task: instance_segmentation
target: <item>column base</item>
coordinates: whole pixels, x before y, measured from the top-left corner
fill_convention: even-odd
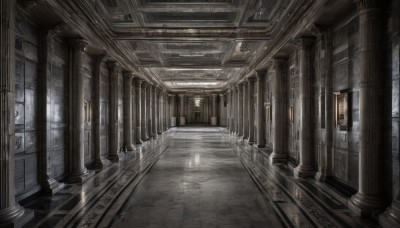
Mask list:
[[[383,212],[385,206],[384,201],[381,197],[371,196],[358,192],[357,194],[353,195],[349,201],[348,202],[348,208],[359,217],[373,217],[378,215],[378,214]]]
[[[49,195],[53,195],[59,191],[64,188],[65,184],[59,182],[54,179],[48,179],[42,186],[42,190],[45,194]]]
[[[106,159],[99,158],[96,162],[92,163],[94,164],[90,167],[91,170],[98,171],[102,170],[105,166],[106,167],[110,166],[112,162],[110,160]]]
[[[216,126],[217,124],[217,117],[211,117],[211,126]]]
[[[392,204],[384,213],[379,216],[379,222],[382,227],[385,228],[400,227],[400,203],[396,198],[392,203]]]
[[[140,144],[138,145],[143,144],[143,142],[140,138],[140,140],[138,140],[137,139],[136,144]]]
[[[152,136],[152,139],[157,139],[158,137],[158,135],[156,134]]]
[[[170,127],[176,127],[176,117],[170,117]]]
[[[245,142],[249,144],[249,145],[253,145],[254,143],[254,141],[250,141],[250,139],[248,138],[244,140],[246,141]]]
[[[287,160],[287,156],[285,155],[281,155],[274,153],[272,153],[269,158],[270,164],[278,164],[285,163]]]
[[[320,182],[324,182],[326,179],[326,172],[325,168],[320,167],[318,173],[317,171],[314,177],[315,180]]]
[[[34,214],[32,210],[29,210],[25,209],[18,204],[14,206],[15,207],[5,209],[0,211],[0,227],[22,227],[30,220],[34,217]]]
[[[265,148],[265,144],[259,144],[255,143],[254,146],[258,148]]]
[[[108,155],[107,159],[112,162],[115,163],[113,162],[118,162],[119,160],[119,159],[118,155]]]
[[[91,172],[86,170],[85,172],[78,174],[72,174],[66,178],[66,182],[69,183],[81,183],[85,182],[85,181],[93,176],[94,176],[94,172]]]
[[[294,171],[294,176],[295,178],[306,177],[311,177],[315,175],[315,171],[313,167],[309,166],[306,166],[301,164],[295,168]]]
[[[127,151],[133,151],[134,149],[134,145],[131,144],[126,146]]]
[[[180,123],[179,121],[180,126],[184,126],[185,124],[185,117],[180,117]]]

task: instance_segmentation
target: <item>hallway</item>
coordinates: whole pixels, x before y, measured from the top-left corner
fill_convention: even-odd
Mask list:
[[[272,206],[260,192],[239,160],[235,155],[232,148],[218,128],[202,127],[180,127],[164,153],[142,181],[135,193],[131,195],[127,204],[115,219],[113,227],[267,227],[281,227],[278,217],[275,214]]]

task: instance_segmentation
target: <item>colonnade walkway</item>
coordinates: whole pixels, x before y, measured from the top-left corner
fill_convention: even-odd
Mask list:
[[[259,149],[249,145],[223,127],[190,126],[170,129],[154,140],[148,141],[128,154],[119,154],[119,161],[107,167],[81,185],[70,184],[53,196],[45,196],[23,203],[24,207],[35,211],[35,218],[24,227],[184,227],[224,227],[356,227],[377,227],[376,222],[358,218],[347,208],[347,201],[349,197],[330,188],[325,184],[309,179],[295,179],[287,164],[272,166],[269,162],[269,151]]]

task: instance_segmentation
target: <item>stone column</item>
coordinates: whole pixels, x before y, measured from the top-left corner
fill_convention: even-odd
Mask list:
[[[300,110],[299,148],[299,165],[295,168],[294,173],[295,177],[307,177],[314,176],[315,172],[313,159],[312,146],[312,141],[311,104],[312,100],[311,93],[311,46],[313,42],[313,38],[300,38],[298,42],[299,46],[299,82],[300,86],[299,90]]]
[[[171,114],[169,115],[171,115],[170,120],[170,126],[172,127],[176,127],[177,108],[176,103],[176,95],[172,94],[168,95],[170,96],[170,100],[171,110],[170,109]]]
[[[218,95],[216,94],[212,94],[212,111],[211,124],[212,126],[216,126],[217,124],[217,118],[216,114],[217,116],[216,110],[217,112],[216,107],[216,105],[217,101],[216,100]]]
[[[238,93],[237,87],[234,87],[233,90],[233,103],[232,101],[233,107],[233,118],[232,123],[233,127],[233,131],[236,135],[238,132],[238,106],[237,101],[238,103],[237,95],[237,91]]]
[[[243,92],[242,101],[242,108],[243,112],[242,113],[243,119],[242,123],[243,139],[242,138],[243,142],[247,137],[248,139],[248,107],[246,104],[248,94],[247,93],[247,89],[246,82],[243,82],[242,85],[242,94]]]
[[[238,114],[238,124],[237,122],[238,128],[238,136],[241,137],[243,136],[243,84],[239,84],[237,88],[238,92],[238,110],[237,108]]]
[[[1,30],[0,37],[1,41],[0,46],[1,55],[0,70],[0,109],[1,113],[0,118],[0,190],[0,226],[11,227],[19,227],[24,225],[34,215],[29,210],[25,211],[15,200],[15,131],[14,127],[15,97],[15,9],[15,0],[2,0],[0,10]]]
[[[124,90],[123,89],[124,95],[123,99],[124,101],[123,108],[124,130],[124,144],[126,147],[128,151],[133,151],[134,148],[133,143],[132,125],[133,122],[132,117],[133,113],[132,100],[132,80],[133,76],[134,76],[132,72],[124,72],[123,74]]]
[[[272,65],[271,67],[273,75],[272,84],[272,131],[273,151],[270,157],[270,162],[273,164],[283,162],[285,162],[287,157],[287,142],[286,129],[285,131],[287,125],[286,121],[287,117],[286,113],[286,92],[284,80],[285,74],[284,76],[283,72],[285,65],[285,59],[274,58],[272,61]]]
[[[107,54],[103,54],[95,57],[95,63],[92,89],[93,91],[92,109],[93,119],[93,149],[95,154],[94,157],[94,163],[92,168],[96,170],[101,170],[104,165],[101,158],[101,150],[100,146],[101,140],[101,65],[106,55]]]
[[[51,126],[54,121],[54,115],[52,115],[52,100],[47,98],[52,97],[52,85],[51,81],[52,73],[52,63],[51,59],[52,55],[52,40],[57,34],[57,27],[51,30],[47,29],[41,30],[39,41],[39,74],[42,78],[38,84],[38,101],[40,113],[39,114],[39,124],[40,134],[38,138],[39,144],[39,162],[39,169],[41,186],[43,192],[51,196],[65,186],[65,185],[55,180],[54,172],[53,157],[54,156],[49,145],[51,145]]]
[[[226,118],[224,103],[225,105],[225,94],[219,94],[220,100],[220,126],[222,127],[226,127]]]
[[[169,96],[170,95],[166,93],[165,96],[166,115],[165,120],[166,125],[166,129],[167,131],[170,127],[170,105],[169,100],[170,102]]]
[[[151,104],[152,106],[151,99],[151,84],[148,84],[147,82],[146,91],[146,130],[145,132],[147,141],[148,140],[150,140],[152,135],[151,114]]]
[[[163,89],[162,94],[162,124],[163,122],[162,127],[163,125],[162,131],[166,131],[166,102],[167,104],[165,97],[165,92]]]
[[[88,173],[84,163],[84,91],[82,71],[82,64],[85,53],[84,50],[88,43],[82,39],[73,39],[68,41],[68,60],[69,68],[70,90],[70,156],[69,176],[66,181],[70,183],[79,182],[83,182]]]
[[[161,113],[161,103],[160,98],[161,94],[161,90],[158,86],[156,89],[156,104],[157,102],[156,109],[157,110],[156,112],[157,130],[157,134],[162,134],[162,130]]]
[[[107,62],[108,67],[109,71],[109,95],[110,93],[109,102],[109,149],[108,160],[115,162],[119,160],[118,154],[117,153],[119,148],[118,143],[119,140],[118,123],[118,74],[119,68],[116,62]]]
[[[360,93],[359,97],[360,109],[360,139],[359,162],[359,184],[358,193],[352,196],[348,205],[351,210],[359,216],[369,216],[375,212],[380,211],[385,205],[384,188],[385,184],[384,171],[384,142],[383,138],[386,118],[384,110],[384,80],[383,72],[385,72],[385,68],[382,61],[385,55],[383,43],[384,25],[383,16],[382,1],[378,0],[358,0],[359,16],[359,22],[360,38],[359,42],[360,48],[359,74],[360,76]]]
[[[152,138],[157,138],[157,110],[156,93],[156,86],[152,85],[151,88],[152,88],[151,95],[152,93],[151,97],[152,101],[151,100],[152,105],[151,109],[152,115],[152,122],[151,120],[152,128]]]
[[[136,126],[135,137],[135,143],[137,144],[141,144],[143,143],[141,133],[141,118],[142,120],[141,115],[142,110],[141,107],[141,89],[143,81],[142,79],[138,78],[134,78],[133,82],[134,86],[134,90],[135,98],[134,96],[135,108],[133,114],[136,117],[134,123],[135,128]]]
[[[247,81],[248,90],[247,91],[248,95],[247,96],[247,108],[249,112],[248,114],[249,120],[248,137],[247,141],[249,144],[253,144],[254,142],[254,122],[255,118],[254,107],[254,89],[255,79],[253,78],[248,78]]]
[[[146,92],[148,83],[144,81],[143,81],[141,89],[141,131],[142,141],[146,141],[149,139],[147,135],[147,108],[146,110],[147,102],[147,94]]]
[[[185,124],[184,108],[184,99],[185,95],[184,94],[180,94],[179,96],[180,100],[180,126],[184,126]]]
[[[256,120],[257,125],[256,140],[256,144],[258,148],[264,148],[266,143],[265,138],[265,132],[266,122],[265,118],[264,97],[264,80],[266,76],[266,72],[262,71],[257,71],[256,76],[257,81],[256,82],[257,89]]]
[[[316,180],[320,181],[324,181],[326,177],[332,175],[332,152],[334,127],[333,108],[334,103],[333,98],[333,87],[332,70],[333,66],[332,62],[333,54],[333,32],[331,28],[327,31],[323,33],[323,43],[325,50],[325,65],[324,69],[325,77],[324,85],[325,89],[325,124],[325,143],[324,148],[319,159],[320,163],[317,172],[315,176]]]
[[[228,89],[227,102],[228,100],[227,105],[228,103],[227,108],[227,125],[230,132],[232,132],[232,122],[231,120],[232,116],[231,118],[232,110],[232,90],[230,89]]]

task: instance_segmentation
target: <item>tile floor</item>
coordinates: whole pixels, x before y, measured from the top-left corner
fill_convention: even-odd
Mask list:
[[[225,129],[217,127],[194,126],[171,129],[154,140],[146,142],[143,146],[128,154],[120,154],[120,162],[112,164],[81,185],[68,185],[53,196],[43,196],[21,203],[26,208],[34,210],[36,216],[24,227],[165,227],[182,228],[200,227],[204,228],[215,227],[244,227],[378,227],[376,221],[355,217],[347,208],[348,196],[312,179],[295,179],[288,165],[271,166],[268,161],[270,151],[258,149],[249,145]]]

